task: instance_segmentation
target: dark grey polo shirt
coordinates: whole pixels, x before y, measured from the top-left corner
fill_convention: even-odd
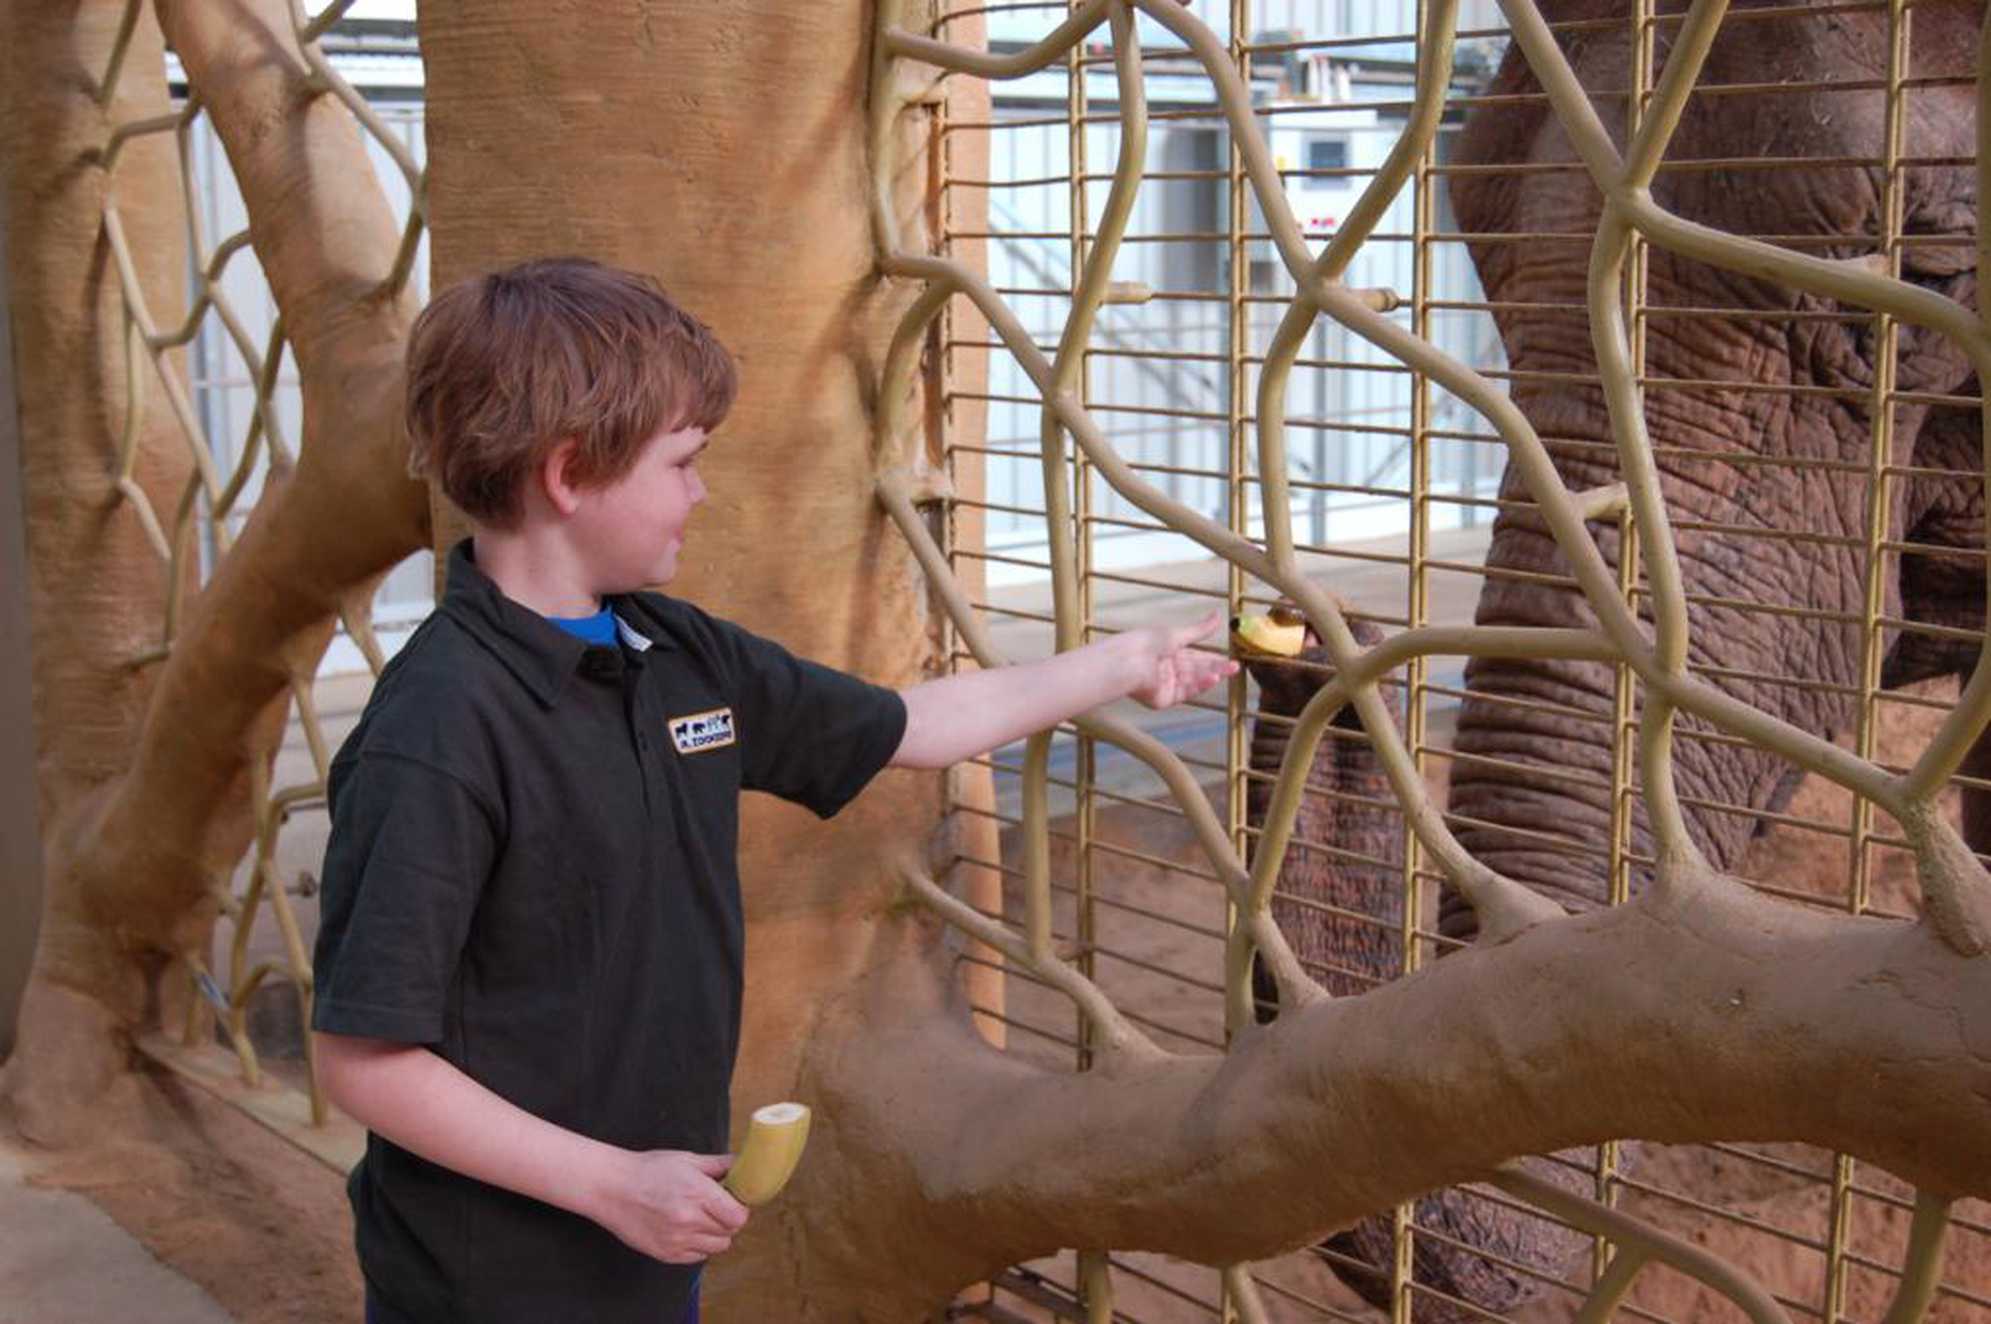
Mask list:
[[[424,1045],[506,1099],[561,1126],[626,1148],[725,1151],[742,982],[743,925],[736,867],[739,791],[765,790],[831,816],[885,765],[902,738],[906,710],[896,693],[818,665],[675,599],[648,593],[613,598],[622,644],[591,647],[503,595],[475,566],[466,540],[449,557],[446,596],[385,671],[329,773],[331,816],[315,962],[316,1029]],[[445,1170],[372,1135],[350,1182],[362,1270],[386,1303],[422,1321],[622,1321],[679,1324],[694,1272],[643,1257],[588,1220]]]

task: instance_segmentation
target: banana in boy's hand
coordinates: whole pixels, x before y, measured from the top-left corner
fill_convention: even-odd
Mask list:
[[[794,1171],[804,1149],[810,1126],[811,1110],[804,1104],[785,1102],[760,1107],[751,1116],[749,1131],[736,1161],[721,1183],[741,1203],[753,1208],[766,1203],[780,1193]]]

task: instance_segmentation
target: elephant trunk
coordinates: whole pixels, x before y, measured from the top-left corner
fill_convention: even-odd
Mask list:
[[[1341,709],[1315,755],[1271,906],[1274,918],[1308,972],[1335,996],[1351,996],[1397,976],[1402,971],[1403,826],[1401,812],[1352,708]],[[1294,723],[1310,694],[1334,674],[1323,649],[1309,649],[1294,663],[1252,663],[1262,698],[1253,725],[1246,810],[1254,854]],[[1277,995],[1262,974],[1257,988],[1261,1019],[1271,1019]],[[1358,642],[1367,647],[1381,641],[1381,631],[1364,620],[1351,623]],[[1393,718],[1401,722],[1401,694],[1387,689]]]
[[[1467,665],[1468,696],[1460,707],[1447,815],[1461,844],[1478,860],[1573,910],[1593,909],[1608,900],[1614,759],[1612,739],[1616,677],[1611,666],[1542,660],[1505,660]],[[1471,940],[1478,922],[1460,894],[1447,887],[1440,900],[1439,929],[1448,939]],[[1649,836],[1644,815],[1636,812],[1629,847],[1635,859],[1649,858]]]
[[[1611,900],[1614,774],[1635,793],[1639,777],[1629,731],[1614,750],[1614,719],[1620,686],[1633,680],[1608,664],[1541,659],[1473,659],[1465,669],[1468,694],[1460,710],[1448,812],[1459,841],[1476,859],[1579,912]],[[1797,547],[1729,533],[1687,531],[1675,535],[1689,596],[1689,671],[1744,703],[1827,738],[1849,725],[1861,643],[1854,593],[1861,581],[1843,550],[1821,543]],[[1689,839],[1718,870],[1737,869],[1767,810],[1782,809],[1802,778],[1798,767],[1769,750],[1718,737],[1699,719],[1680,713],[1675,720],[1673,772]],[[1479,625],[1596,630],[1591,607],[1567,579],[1567,563],[1531,511],[1502,515],[1488,555],[1489,579],[1477,613]],[[1643,796],[1633,794],[1623,844],[1625,893],[1637,895],[1649,880],[1654,847]],[[1461,899],[1449,893],[1441,903],[1440,930],[1452,938],[1470,939],[1477,926]],[[1617,528],[1596,530],[1599,551],[1612,567],[1619,559]],[[1727,521],[1728,511],[1695,512],[1691,499],[1680,501],[1680,520]],[[1746,602],[1802,604],[1803,613],[1748,609]],[[1780,675],[1808,675],[1804,685],[1779,681]]]

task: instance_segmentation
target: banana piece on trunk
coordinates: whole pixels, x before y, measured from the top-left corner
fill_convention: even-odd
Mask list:
[[[1280,603],[1265,615],[1241,615],[1233,617],[1229,625],[1232,649],[1236,652],[1281,657],[1297,657],[1305,646],[1306,624],[1303,614]]]
[[[751,1115],[749,1131],[738,1158],[721,1183],[742,1204],[755,1208],[774,1199],[787,1183],[802,1155],[810,1127],[811,1109],[800,1103],[784,1102],[762,1106]]]

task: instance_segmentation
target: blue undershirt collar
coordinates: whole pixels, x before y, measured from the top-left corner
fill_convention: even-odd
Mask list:
[[[592,615],[581,617],[547,617],[550,623],[594,646],[615,646],[618,636],[617,619],[612,609],[604,605],[601,609]]]

